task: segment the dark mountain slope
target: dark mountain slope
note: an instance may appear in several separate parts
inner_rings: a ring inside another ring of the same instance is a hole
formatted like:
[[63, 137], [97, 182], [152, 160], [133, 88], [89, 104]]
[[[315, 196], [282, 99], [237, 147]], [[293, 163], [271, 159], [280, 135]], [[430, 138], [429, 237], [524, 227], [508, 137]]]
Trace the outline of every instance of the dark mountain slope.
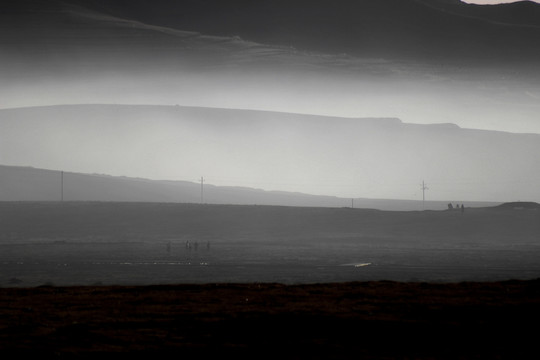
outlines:
[[192, 1], [141, 0], [136, 2], [120, 0], [71, 0], [81, 5], [115, 15], [121, 18], [130, 18], [151, 24], [221, 36], [238, 36], [247, 40], [274, 45], [293, 46], [299, 49], [331, 53], [348, 53], [356, 56], [410, 59], [437, 61], [463, 61], [480, 60], [493, 62], [514, 60], [525, 61], [531, 57], [538, 59], [540, 52], [537, 46], [540, 36], [540, 6], [530, 3], [485, 7], [469, 5], [456, 1], [432, 0], [363, 0], [359, 1], [343, 0], [326, 0], [314, 2], [307, 0], [244, 0], [226, 1], [212, 0]]
[[[200, 203], [202, 199], [205, 204], [265, 205], [278, 206], [323, 207], [345, 207], [366, 208], [395, 211], [426, 210], [442, 210], [446, 208], [446, 201], [428, 201], [423, 208], [421, 201], [392, 199], [379, 199], [357, 198], [352, 205], [351, 200], [332, 196], [321, 196], [281, 191], [266, 191], [259, 189], [243, 187], [204, 185], [204, 196], [201, 200], [201, 185], [194, 182], [184, 181], [159, 181], [146, 179], [68, 172], [53, 170], [0, 165], [0, 176], [2, 183], [0, 190], [0, 202], [61, 201], [71, 202], [76, 201], [160, 203]], [[499, 204], [494, 202], [478, 202], [467, 202], [467, 206], [474, 207], [493, 206]]]
[[3, 4], [0, 13], [0, 75], [17, 81], [37, 75], [56, 76], [60, 78], [68, 75], [72, 80], [109, 72], [134, 77], [164, 72], [218, 68], [236, 66], [247, 63], [256, 63], [259, 70], [270, 64], [309, 68], [314, 65], [324, 65], [327, 59], [298, 52], [282, 46], [269, 46], [229, 36], [227, 32], [222, 35], [206, 34], [191, 30], [187, 31], [168, 27], [166, 21], [145, 22], [139, 17], [130, 15], [134, 8], [145, 12], [152, 8], [162, 14], [168, 14], [170, 3], [155, 4], [136, 2], [120, 7], [121, 11], [113, 11], [115, 3], [108, 4], [105, 8], [89, 2], [25, 0]]
[[[111, 51], [115, 46], [140, 48], [142, 43], [161, 51], [174, 46], [170, 39], [133, 25], [132, 20], [155, 26], [216, 36], [232, 37], [237, 36], [245, 40], [276, 46], [294, 47], [301, 50], [335, 54], [345, 53], [360, 57], [373, 58], [420, 60], [438, 63], [451, 61], [463, 63], [478, 61], [500, 64], [510, 61], [533, 64], [540, 58], [540, 5], [528, 3], [483, 7], [464, 4], [458, 1], [430, 0], [324, 0], [315, 2], [307, 0], [235, 0], [231, 1], [209, 0], [142, 0], [136, 1], [114, 0], [75, 0], [55, 1], [26, 0], [2, 5], [2, 29], [0, 39], [7, 34], [23, 46], [25, 41], [48, 46], [55, 42], [62, 46], [95, 46], [95, 40]], [[88, 14], [113, 17], [127, 22], [119, 33], [118, 23], [109, 18], [109, 24], [96, 25], [95, 18], [90, 21]], [[62, 36], [46, 41], [47, 35], [56, 34], [55, 30], [64, 29]], [[109, 37], [98, 36], [100, 31], [112, 32]], [[86, 19], [75, 15], [86, 14]]]
[[535, 211], [540, 210], [540, 204], [535, 202], [528, 202], [525, 201], [521, 202], [512, 202], [504, 203], [499, 205], [494, 209], [509, 210], [533, 210]]

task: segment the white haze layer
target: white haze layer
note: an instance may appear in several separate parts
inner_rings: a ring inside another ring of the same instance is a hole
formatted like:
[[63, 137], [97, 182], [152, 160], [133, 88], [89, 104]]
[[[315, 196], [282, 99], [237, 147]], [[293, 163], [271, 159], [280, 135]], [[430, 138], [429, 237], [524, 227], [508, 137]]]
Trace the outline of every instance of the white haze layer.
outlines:
[[306, 116], [282, 113], [176, 107], [177, 106], [69, 106], [15, 110], [0, 110], [0, 164], [23, 165], [76, 172], [104, 174], [164, 180], [186, 180], [196, 182], [203, 176], [207, 184], [279, 190], [346, 197], [422, 199], [421, 182], [425, 179], [429, 186], [428, 199], [438, 200], [501, 201], [540, 199], [536, 186], [539, 178], [540, 160], [536, 155], [540, 150], [540, 135], [524, 135], [479, 131], [471, 131], [448, 125], [430, 126], [402, 124], [398, 119], [359, 119]]
[[433, 123], [454, 123], [461, 127], [522, 133], [540, 133], [540, 86], [532, 82], [499, 78], [446, 79], [442, 77], [414, 79], [414, 75], [378, 79], [370, 75], [345, 76], [341, 74], [277, 72], [228, 70], [222, 71], [211, 70], [200, 72], [180, 71], [172, 73], [126, 74], [111, 72], [87, 76], [83, 74], [50, 77], [38, 76], [16, 81], [7, 79], [0, 87], [0, 108], [9, 108], [66, 104], [129, 104], [178, 105], [263, 110], [344, 117], [397, 117], [408, 123], [428, 124]]

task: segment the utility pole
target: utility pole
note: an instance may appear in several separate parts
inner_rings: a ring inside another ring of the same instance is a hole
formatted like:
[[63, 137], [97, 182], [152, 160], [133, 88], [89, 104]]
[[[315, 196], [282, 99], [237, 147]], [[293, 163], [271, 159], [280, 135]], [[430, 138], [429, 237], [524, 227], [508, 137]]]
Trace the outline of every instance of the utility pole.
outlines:
[[204, 182], [204, 178], [202, 176], [200, 180], [201, 185], [200, 194], [201, 200], [200, 200], [202, 205], [203, 203], [203, 202], [204, 196], [203, 198], [204, 192], [203, 186]]
[[425, 209], [425, 190], [428, 190], [429, 189], [426, 185], [424, 181], [422, 181], [422, 186], [423, 202], [423, 209]]

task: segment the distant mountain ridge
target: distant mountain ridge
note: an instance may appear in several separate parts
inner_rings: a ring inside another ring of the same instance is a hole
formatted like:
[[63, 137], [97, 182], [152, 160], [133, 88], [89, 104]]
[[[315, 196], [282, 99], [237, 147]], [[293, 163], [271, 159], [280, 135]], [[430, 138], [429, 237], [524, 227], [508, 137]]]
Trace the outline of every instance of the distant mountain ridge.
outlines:
[[235, 0], [231, 1], [211, 0], [142, 0], [136, 1], [114, 0], [74, 0], [56, 1], [25, 0], [3, 4], [1, 18], [5, 25], [0, 31], [0, 44], [9, 48], [21, 50], [26, 46], [72, 48], [77, 51], [82, 46], [94, 48], [101, 46], [102, 56], [115, 47], [129, 54], [153, 50], [165, 56], [187, 56], [189, 47], [196, 46], [193, 42], [184, 44], [173, 36], [156, 30], [160, 28], [207, 36], [242, 39], [248, 42], [330, 54], [347, 54], [364, 58], [382, 58], [390, 60], [423, 60], [436, 63], [480, 61], [502, 65], [507, 61], [519, 63], [535, 64], [540, 57], [540, 50], [537, 45], [540, 38], [540, 4], [525, 2], [485, 7], [466, 4], [456, 0], [326, 0], [314, 2], [307, 0]]
[[536, 202], [530, 202], [524, 201], [522, 202], [510, 202], [501, 204], [496, 207], [498, 209], [502, 209], [521, 210], [536, 210], [534, 211], [540, 210], [540, 204]]
[[[340, 206], [349, 206], [351, 197], [390, 198], [422, 198], [421, 183], [425, 179], [429, 187], [426, 198], [454, 201], [493, 200], [497, 201], [536, 200], [540, 198], [535, 181], [540, 178], [540, 135], [466, 129], [450, 124], [421, 125], [404, 123], [397, 119], [344, 118], [261, 111], [173, 106], [87, 105], [71, 105], [0, 110], [0, 161], [5, 164], [24, 164], [37, 167], [75, 172], [96, 172], [106, 174], [139, 176], [166, 179], [196, 180], [200, 176], [207, 177], [208, 184], [254, 187], [312, 194], [352, 193], [342, 197], [350, 200]], [[187, 201], [200, 202], [198, 187]], [[54, 185], [52, 191], [58, 198], [58, 185]]]
[[[298, 206], [303, 207], [345, 207], [368, 208], [391, 211], [430, 210], [444, 210], [447, 202], [439, 201], [428, 201], [423, 208], [422, 201], [358, 198], [353, 200], [331, 196], [322, 196], [282, 191], [268, 191], [245, 187], [205, 185], [203, 194], [201, 194], [201, 185], [194, 182], [180, 181], [154, 180], [94, 174], [86, 174], [44, 169], [0, 165], [0, 176], [2, 183], [0, 190], [0, 201], [36, 201], [139, 202], [188, 203], [248, 205]], [[467, 206], [475, 207], [492, 206], [499, 204], [492, 202], [468, 202]]]
[[74, 0], [73, 3], [124, 18], [130, 18], [147, 23], [181, 30], [194, 31], [207, 35], [228, 36], [238, 36], [246, 40], [272, 45], [292, 46], [302, 50], [329, 53], [348, 53], [356, 56], [394, 59], [405, 58], [411, 59], [478, 60], [491, 61], [496, 60], [533, 61], [530, 57], [538, 58], [540, 51], [533, 45], [538, 43], [540, 35], [540, 5], [530, 2], [523, 2], [487, 7], [470, 5], [457, 0], [337, 0], [310, 1], [306, 0], [236, 0], [224, 2], [219, 0], [191, 1], [142, 0], [135, 3], [121, 0]]

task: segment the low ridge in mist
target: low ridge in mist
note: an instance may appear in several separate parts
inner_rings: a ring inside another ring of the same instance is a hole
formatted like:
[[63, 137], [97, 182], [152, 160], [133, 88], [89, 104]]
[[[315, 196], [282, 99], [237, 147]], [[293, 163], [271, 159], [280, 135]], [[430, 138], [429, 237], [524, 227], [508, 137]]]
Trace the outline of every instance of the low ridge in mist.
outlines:
[[[424, 204], [417, 200], [381, 199], [357, 198], [351, 199], [332, 196], [312, 195], [295, 192], [277, 191], [268, 191], [247, 187], [219, 186], [204, 184], [202, 194], [200, 184], [187, 181], [162, 181], [137, 178], [117, 177], [100, 174], [88, 174], [22, 167], [0, 166], [0, 176], [3, 180], [3, 187], [0, 191], [0, 201], [16, 202], [54, 201], [144, 202], [224, 204], [245, 205], [263, 205], [317, 207], [350, 207], [397, 211], [420, 210], [424, 209], [439, 210], [446, 209], [447, 203], [443, 201], [428, 201]], [[493, 206], [499, 204], [494, 202], [467, 201], [467, 206]]]
[[[540, 135], [511, 133], [466, 129], [450, 124], [428, 125], [408, 124], [396, 119], [341, 118], [257, 111], [167, 106], [76, 105], [0, 110], [1, 162], [5, 165], [22, 164], [39, 168], [82, 173], [93, 173], [161, 180], [184, 180], [197, 184], [202, 176], [207, 185], [236, 186], [350, 198], [368, 198], [422, 200], [422, 180], [430, 187], [424, 194], [427, 200], [468, 202], [473, 201], [537, 201], [540, 197], [535, 180], [540, 178]], [[58, 199], [58, 185], [54, 185], [48, 199]], [[66, 180], [66, 195], [69, 196], [73, 178]], [[199, 201], [198, 191], [193, 191], [188, 201]], [[207, 186], [207, 201], [211, 201], [211, 186]], [[73, 199], [85, 192], [81, 189], [71, 195]], [[12, 193], [3, 188], [4, 198]], [[163, 200], [158, 191], [154, 198]], [[163, 182], [161, 188], [171, 185]]]

